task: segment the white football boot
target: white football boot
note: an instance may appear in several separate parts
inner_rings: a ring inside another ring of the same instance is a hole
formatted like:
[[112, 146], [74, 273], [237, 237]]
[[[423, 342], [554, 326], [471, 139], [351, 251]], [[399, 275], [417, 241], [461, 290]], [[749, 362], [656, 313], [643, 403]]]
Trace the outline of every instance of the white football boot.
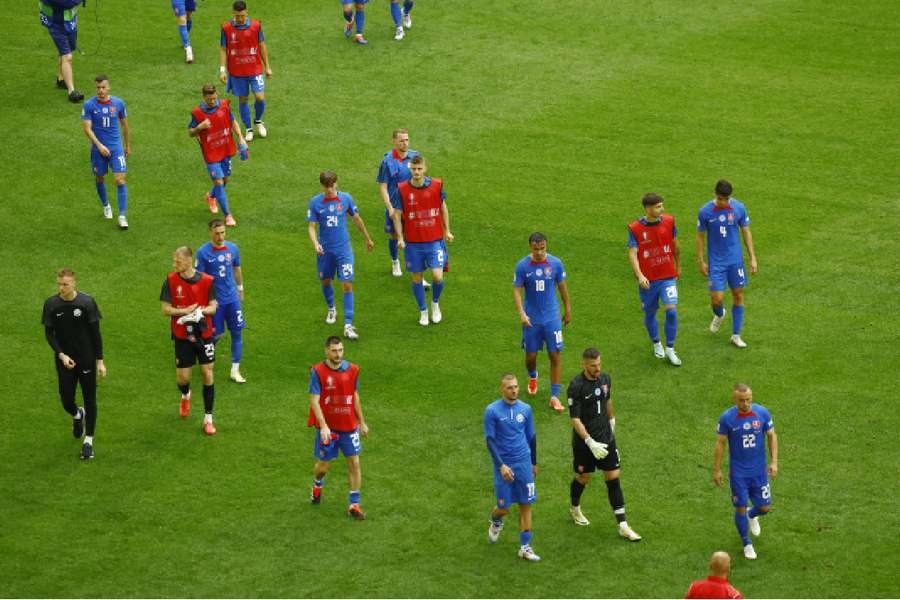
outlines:
[[405, 33], [403, 27], [401, 26], [396, 28], [394, 38], [395, 41], [400, 41], [405, 37]]
[[343, 334], [347, 339], [354, 340], [358, 340], [359, 336], [355, 329], [352, 325], [345, 325], [343, 330]]
[[118, 218], [118, 224], [119, 228], [123, 230], [127, 230], [129, 226], [128, 223], [127, 219], [125, 215], [120, 214]]
[[584, 516], [579, 506], [570, 506], [570, 513], [572, 517], [575, 524], [582, 526], [588, 526], [590, 523], [588, 519]]
[[419, 324], [423, 326], [427, 326], [429, 323], [429, 316], [427, 308], [426, 310], [420, 312]]
[[246, 383], [246, 379], [241, 375], [239, 368], [239, 363], [232, 363], [231, 371], [229, 378], [237, 383], [241, 384]]
[[499, 522], [501, 523], [497, 527], [491, 519], [490, 526], [488, 532], [488, 539], [490, 543], [495, 543], [498, 539], [503, 528], [503, 521]]
[[524, 545], [526, 546], [521, 546], [518, 552], [518, 557], [523, 559], [529, 561], [535, 562], [540, 561], [540, 557], [534, 552], [530, 545]]
[[653, 348], [654, 356], [659, 359], [665, 358], [665, 351], [662, 342], [657, 342], [653, 344]]
[[712, 333], [717, 333], [720, 329], [725, 317], [724, 316], [718, 316], [714, 314], [713, 318], [710, 324], [709, 328]]
[[682, 362], [675, 352], [674, 348], [666, 347], [665, 350], [665, 355], [668, 360], [672, 365], [677, 366], [681, 366]]
[[739, 335], [732, 335], [730, 340], [733, 345], [739, 348], [746, 348], [747, 346], [746, 341], [745, 343]]
[[325, 320], [326, 324], [334, 324], [336, 321], [337, 315], [335, 306], [328, 309]]
[[431, 319], [433, 323], [440, 323], [442, 319], [442, 314], [438, 302], [432, 302], [432, 308]]
[[618, 534], [623, 538], [631, 542], [637, 542], [641, 541], [642, 537], [629, 527], [627, 523], [623, 521], [619, 525]]
[[392, 275], [395, 277], [401, 277], [403, 274], [399, 260], [392, 260]]
[[244, 137], [246, 142], [251, 142], [254, 138], [254, 131], [251, 126], [251, 128], [246, 129], [245, 135]]
[[755, 537], [759, 537], [761, 533], [761, 528], [758, 516], [756, 517], [748, 518], [749, 522], [749, 529], [751, 534]]
[[188, 46], [184, 48], [185, 52], [185, 61], [188, 65], [193, 63], [193, 54], [192, 47]]
[[758, 557], [752, 544], [747, 544], [749, 545], [744, 546], [743, 551], [745, 558], [750, 560], [754, 560]]
[[267, 138], [267, 129], [263, 121], [255, 121], [255, 127], [257, 132], [260, 138]]
[[411, 16], [407, 11], [403, 10], [402, 13], [403, 26], [407, 29], [411, 29], [412, 22], [411, 21]]

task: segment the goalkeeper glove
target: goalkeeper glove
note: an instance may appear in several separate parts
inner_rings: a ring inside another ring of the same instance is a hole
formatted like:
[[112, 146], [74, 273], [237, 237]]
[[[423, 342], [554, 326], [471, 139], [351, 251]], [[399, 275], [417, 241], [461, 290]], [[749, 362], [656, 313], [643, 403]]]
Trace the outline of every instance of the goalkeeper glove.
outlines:
[[178, 324], [182, 325], [186, 323], [196, 323], [200, 321], [203, 317], [202, 309], [198, 307], [190, 313], [179, 318], [177, 321]]
[[248, 147], [245, 143], [238, 146], [239, 153], [241, 161], [245, 161], [249, 159], [249, 152]]
[[603, 443], [598, 442], [594, 440], [590, 436], [585, 439], [586, 444], [596, 459], [604, 459], [609, 453], [607, 449], [608, 445]]

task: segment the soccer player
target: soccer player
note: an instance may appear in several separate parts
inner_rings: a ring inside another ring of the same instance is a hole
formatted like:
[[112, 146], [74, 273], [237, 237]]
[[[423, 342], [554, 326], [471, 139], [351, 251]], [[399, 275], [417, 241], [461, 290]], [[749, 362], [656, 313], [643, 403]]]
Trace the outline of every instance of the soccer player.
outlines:
[[[368, 42], [364, 37], [363, 33], [365, 20], [365, 6], [369, 0], [341, 0], [343, 11], [343, 16], [345, 21], [344, 30], [344, 35], [347, 39], [353, 35], [353, 27], [355, 21], [356, 30], [355, 43], [366, 46]], [[355, 4], [355, 18], [353, 11]]]
[[107, 172], [111, 167], [116, 185], [119, 217], [118, 224], [122, 230], [128, 230], [127, 212], [126, 157], [130, 156], [130, 145], [128, 120], [124, 101], [109, 94], [110, 87], [107, 75], [98, 75], [95, 79], [97, 94], [84, 103], [81, 116], [85, 134], [91, 142], [91, 161], [97, 191], [103, 210], [103, 214], [106, 219], [112, 219], [112, 209], [107, 198], [106, 177]]
[[[236, 226], [236, 221], [229, 209], [225, 187], [232, 171], [231, 159], [237, 150], [242, 161], [249, 159], [249, 152], [245, 141], [231, 111], [228, 100], [219, 100], [216, 88], [211, 84], [207, 84], [202, 87], [203, 102], [192, 111], [192, 117], [188, 126], [189, 136], [197, 138], [213, 185], [212, 190], [205, 195], [209, 209], [214, 214], [218, 212], [217, 200], [225, 216], [225, 224], [232, 227]], [[239, 143], [236, 148], [233, 136], [237, 136]]]
[[[752, 402], [752, 391], [746, 384], [738, 383], [733, 388], [733, 398], [735, 406], [725, 411], [720, 417], [717, 431], [718, 435], [713, 462], [713, 481], [718, 487], [723, 481], [721, 466], [726, 441], [729, 449], [729, 477], [735, 514], [734, 521], [744, 546], [744, 556], [753, 561], [757, 556], [747, 531], [758, 537], [761, 531], [759, 517], [768, 514], [772, 500], [768, 476], [776, 478], [778, 470], [778, 443], [773, 421], [767, 408]], [[766, 464], [766, 440], [769, 448], [770, 462]], [[748, 499], [752, 501], [753, 508], [747, 513]]]
[[58, 69], [56, 84], [58, 88], [67, 90], [69, 100], [74, 103], [84, 100], [84, 95], [75, 89], [72, 66], [73, 53], [77, 47], [77, 5], [82, 4], [82, 0], [39, 0], [39, 15], [41, 23], [46, 27], [50, 36], [57, 48], [59, 56]]
[[337, 174], [332, 171], [323, 171], [319, 178], [323, 192], [310, 199], [307, 213], [308, 233], [317, 256], [317, 269], [327, 307], [326, 323], [331, 324], [336, 323], [336, 312], [332, 282], [336, 274], [342, 284], [344, 315], [344, 337], [355, 341], [359, 336], [353, 325], [354, 309], [354, 298], [352, 284], [354, 277], [354, 259], [347, 229], [347, 214], [352, 217], [355, 225], [364, 236], [367, 250], [372, 251], [374, 244], [350, 194], [337, 191]]
[[390, 5], [390, 10], [395, 29], [395, 34], [394, 39], [398, 41], [402, 40], [405, 35], [404, 29], [411, 29], [411, 18], [410, 13], [414, 4], [413, 0], [404, 0], [402, 11], [399, 0], [391, 0]]
[[[562, 326], [571, 322], [571, 308], [564, 266], [560, 259], [547, 253], [547, 237], [539, 232], [534, 232], [529, 238], [531, 254], [521, 259], [516, 265], [513, 283], [513, 297], [522, 325], [522, 347], [525, 353], [525, 363], [529, 378], [527, 390], [529, 395], [536, 395], [538, 390], [537, 354], [546, 343], [551, 369], [550, 408], [561, 414], [565, 409], [559, 400], [562, 374], [560, 354], [564, 346]], [[561, 319], [559, 305], [556, 295], [557, 287], [565, 309]], [[524, 288], [525, 298], [523, 306], [522, 292]]]
[[426, 268], [431, 269], [433, 284], [432, 289], [431, 322], [440, 323], [443, 317], [438, 303], [444, 287], [444, 271], [446, 267], [446, 242], [453, 243], [454, 237], [450, 230], [448, 209], [441, 179], [426, 176], [427, 166], [424, 158], [420, 155], [410, 159], [411, 180], [399, 184], [396, 199], [402, 203], [394, 208], [393, 218], [395, 230], [402, 236], [398, 243], [404, 250], [406, 266], [412, 277], [412, 290], [420, 312], [419, 324], [425, 326], [429, 325], [429, 316], [425, 303], [423, 273]]
[[325, 349], [326, 360], [314, 365], [310, 370], [310, 382], [308, 390], [311, 399], [307, 426], [316, 426], [314, 446], [314, 480], [310, 498], [311, 504], [320, 504], [326, 476], [334, 459], [342, 452], [347, 460], [349, 483], [349, 498], [348, 515], [355, 520], [365, 520], [365, 514], [360, 507], [361, 472], [359, 456], [362, 450], [360, 435], [368, 436], [369, 429], [364, 418], [358, 391], [358, 366], [343, 359], [343, 346], [339, 337], [331, 336], [326, 340]]
[[192, 15], [196, 8], [196, 4], [195, 0], [171, 0], [172, 8], [176, 18], [179, 32], [185, 53], [185, 62], [189, 64], [193, 63], [193, 54], [190, 39], [190, 32], [192, 28]]
[[532, 411], [529, 405], [518, 400], [518, 383], [515, 375], [505, 374], [501, 380], [500, 389], [502, 397], [487, 406], [484, 415], [484, 434], [493, 465], [493, 479], [496, 498], [496, 504], [491, 513], [488, 539], [492, 544], [497, 541], [503, 528], [503, 518], [509, 511], [513, 503], [519, 504], [520, 546], [518, 552], [519, 557], [529, 561], [539, 561], [540, 557], [534, 552], [530, 545], [532, 537], [532, 515], [531, 506], [537, 499], [535, 480], [538, 470], [536, 452], [536, 435]]
[[[99, 324], [101, 314], [93, 297], [76, 290], [75, 273], [70, 269], [62, 269], [57, 272], [58, 293], [48, 298], [44, 303], [42, 320], [45, 330], [45, 338], [55, 354], [59, 393], [64, 408], [73, 418], [73, 436], [79, 440], [86, 431], [80, 457], [84, 460], [94, 459], [93, 444], [97, 413], [96, 394], [97, 376], [106, 377], [107, 371], [103, 358], [102, 341]], [[76, 388], [80, 383], [84, 408], [77, 406], [75, 398]]]
[[[715, 199], [708, 202], [699, 210], [696, 237], [697, 258], [701, 274], [707, 276], [714, 316], [710, 325], [710, 332], [718, 332], [724, 319], [724, 291], [727, 283], [732, 292], [732, 313], [733, 323], [731, 341], [738, 349], [747, 347], [740, 334], [744, 318], [744, 287], [749, 284], [743, 260], [742, 237], [750, 259], [750, 273], [757, 273], [758, 267], [749, 225], [750, 221], [746, 208], [740, 201], [731, 197], [733, 188], [731, 183], [723, 179], [717, 182], [715, 189]], [[704, 259], [704, 234], [708, 239], [708, 264]]]
[[685, 597], [687, 599], [743, 599], [742, 594], [728, 582], [731, 561], [729, 553], [722, 551], [718, 551], [713, 553], [709, 563], [709, 576], [704, 580], [697, 580], [692, 583]]
[[176, 382], [181, 394], [180, 415], [183, 419], [190, 415], [191, 382], [193, 364], [199, 363], [203, 384], [203, 395], [205, 412], [203, 430], [207, 436], [215, 435], [216, 429], [213, 423], [213, 412], [215, 395], [214, 384], [214, 367], [215, 351], [212, 318], [217, 309], [216, 290], [213, 277], [194, 268], [193, 253], [190, 247], [182, 246], [175, 250], [173, 257], [174, 272], [168, 273], [161, 290], [160, 299], [163, 314], [171, 319], [171, 334], [174, 344], [176, 363]]
[[[655, 358], [667, 358], [672, 365], [679, 366], [683, 363], [675, 352], [674, 346], [677, 329], [677, 312], [678, 296], [676, 279], [680, 274], [680, 253], [674, 217], [664, 214], [664, 199], [656, 193], [647, 193], [642, 199], [645, 215], [628, 225], [628, 258], [639, 285], [638, 290], [646, 328], [652, 342]], [[664, 351], [660, 338], [657, 315], [661, 296], [665, 313], [666, 346]]]
[[577, 525], [586, 526], [590, 524], [580, 509], [580, 499], [592, 473], [598, 468], [602, 470], [607, 489], [608, 498], [618, 525], [618, 532], [621, 537], [632, 542], [639, 542], [642, 538], [626, 522], [624, 498], [619, 480], [621, 465], [614, 432], [616, 422], [611, 397], [611, 379], [609, 374], [601, 371], [601, 358], [598, 349], [591, 347], [582, 353], [582, 371], [570, 382], [567, 392], [570, 418], [573, 430], [572, 439], [574, 478], [570, 486], [570, 514]]
[[[245, 141], [252, 141], [254, 137], [254, 125], [260, 137], [265, 138], [268, 132], [262, 119], [266, 106], [265, 95], [265, 80], [273, 76], [261, 23], [248, 17], [246, 3], [242, 0], [238, 0], [233, 3], [233, 20], [222, 24], [220, 40], [220, 56], [219, 79], [224, 85], [227, 81], [227, 91], [239, 97], [239, 113], [246, 128]], [[255, 94], [254, 119], [252, 124], [248, 99], [250, 89]]]
[[198, 271], [212, 276], [215, 284], [217, 303], [217, 309], [213, 317], [214, 339], [217, 342], [225, 332], [226, 323], [231, 336], [231, 364], [230, 379], [238, 383], [246, 382], [240, 371], [240, 364], [243, 352], [242, 330], [246, 326], [241, 304], [244, 297], [243, 277], [238, 246], [232, 242], [225, 240], [226, 228], [222, 219], [214, 219], [209, 222], [208, 229], [210, 240], [198, 249], [196, 254], [195, 267]]
[[392, 216], [396, 207], [401, 205], [396, 193], [399, 184], [410, 179], [411, 175], [409, 164], [412, 159], [420, 153], [409, 148], [409, 135], [407, 129], [395, 129], [392, 134], [393, 148], [385, 154], [376, 179], [379, 185], [379, 189], [385, 208], [385, 220], [384, 231], [389, 237], [389, 249], [392, 265], [392, 275], [396, 277], [403, 275], [399, 259], [398, 247], [399, 235], [395, 229]]

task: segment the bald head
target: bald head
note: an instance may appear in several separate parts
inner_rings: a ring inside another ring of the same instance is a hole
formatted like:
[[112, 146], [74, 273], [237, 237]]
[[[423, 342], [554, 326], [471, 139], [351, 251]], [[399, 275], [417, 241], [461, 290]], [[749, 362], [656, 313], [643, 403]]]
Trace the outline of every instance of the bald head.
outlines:
[[711, 575], [726, 578], [728, 577], [730, 570], [730, 555], [724, 551], [717, 551], [712, 554], [709, 564], [709, 570]]

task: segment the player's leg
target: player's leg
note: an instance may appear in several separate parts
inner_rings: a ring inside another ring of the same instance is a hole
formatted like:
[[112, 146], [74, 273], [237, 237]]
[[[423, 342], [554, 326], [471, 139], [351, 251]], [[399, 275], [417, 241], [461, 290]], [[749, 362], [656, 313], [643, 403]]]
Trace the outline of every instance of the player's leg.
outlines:
[[493, 469], [493, 482], [495, 493], [495, 506], [492, 511], [490, 517], [490, 523], [488, 533], [488, 539], [490, 543], [495, 543], [498, 539], [504, 525], [503, 520], [505, 516], [509, 513], [509, 508], [513, 503], [512, 483], [504, 480], [496, 465]]
[[188, 25], [188, 18], [187, 13], [184, 9], [184, 4], [181, 2], [180, 9], [176, 8], [175, 10], [178, 32], [184, 49], [191, 47], [190, 36], [190, 31]]
[[744, 319], [745, 312], [744, 303], [744, 289], [747, 282], [743, 264], [729, 268], [728, 275], [728, 281], [732, 294], [732, 306], [733, 328], [731, 342], [736, 346], [743, 349], [747, 345], [741, 338], [741, 331]]
[[76, 365], [78, 382], [81, 388], [84, 406], [84, 415], [85, 435], [80, 459], [87, 460], [94, 458], [93, 447], [93, 438], [95, 430], [97, 417], [96, 390], [97, 390], [96, 369], [91, 367], [88, 372]]
[[180, 415], [183, 419], [189, 416], [190, 410], [191, 389], [190, 385], [192, 372], [192, 367], [195, 361], [195, 357], [193, 351], [190, 347], [190, 343], [184, 340], [175, 340], [176, 368], [176, 385], [181, 393], [180, 404]]
[[252, 141], [253, 137], [253, 125], [251, 119], [251, 114], [248, 100], [249, 96], [246, 92], [245, 94], [238, 97], [239, 105], [239, 114], [242, 122], [246, 128], [245, 139], [247, 141]]
[[[104, 218], [108, 219], [112, 219], [112, 210], [109, 204], [106, 184], [105, 175], [95, 175], [95, 186], [103, 211]], [[92, 156], [96, 149], [92, 147]], [[98, 151], [96, 155], [100, 155]], [[95, 174], [97, 171], [95, 166], [95, 168]]]
[[213, 435], [217, 432], [213, 422], [213, 412], [215, 399], [214, 376], [214, 344], [208, 340], [198, 344], [200, 353], [199, 361], [203, 387], [204, 411], [203, 431], [207, 435]]
[[392, 266], [392, 275], [396, 277], [402, 276], [402, 270], [399, 258], [399, 249], [398, 245], [399, 239], [399, 234], [395, 231], [392, 219], [390, 217], [389, 213], [386, 208], [385, 213], [385, 223], [384, 230], [389, 236], [388, 245]]
[[538, 390], [538, 372], [536, 366], [537, 356], [541, 346], [537, 340], [535, 326], [530, 327], [522, 325], [523, 333], [522, 346], [525, 353], [525, 364], [529, 379], [527, 389], [528, 395], [536, 395]]
[[363, 36], [365, 20], [365, 5], [368, 0], [357, 0], [355, 4], [355, 17], [356, 35], [355, 39], [356, 43], [363, 45], [369, 44], [368, 42]]
[[749, 559], [755, 559], [756, 555], [749, 536], [749, 518], [747, 512], [747, 506], [749, 499], [749, 481], [743, 477], [732, 476], [729, 480], [732, 496], [733, 507], [735, 508], [734, 519], [735, 526], [743, 543], [745, 557]]
[[722, 267], [709, 265], [708, 288], [710, 293], [711, 307], [714, 315], [710, 327], [710, 331], [714, 333], [718, 332], [724, 319], [724, 293], [727, 283], [727, 277], [726, 272]]
[[520, 547], [518, 553], [518, 557], [531, 561], [539, 561], [540, 557], [533, 551], [530, 545], [532, 538], [532, 504], [536, 502], [537, 498], [532, 464], [522, 463], [514, 466], [515, 479], [512, 483], [514, 490], [514, 495], [513, 499], [519, 506]]
[[243, 342], [242, 331], [245, 325], [242, 308], [239, 301], [222, 306], [217, 310], [216, 315], [218, 315], [220, 310], [224, 309], [224, 319], [227, 324], [231, 338], [231, 366], [229, 378], [238, 383], [245, 383], [246, 379], [242, 375], [240, 371], [240, 363], [242, 359], [243, 349]]
[[561, 352], [563, 345], [561, 324], [557, 327], [558, 321], [549, 326], [545, 326], [545, 335], [549, 336], [546, 341], [548, 350], [547, 352], [550, 364], [551, 377], [550, 396], [550, 407], [558, 413], [562, 413], [565, 409], [559, 400], [559, 396], [561, 392], [561, 379], [562, 375], [561, 356]]
[[361, 470], [359, 456], [362, 449], [361, 447], [359, 429], [350, 433], [343, 433], [337, 441], [341, 450], [347, 459], [349, 487], [348, 502], [348, 515], [357, 520], [361, 520], [365, 519], [365, 514], [360, 507], [361, 477]]
[[84, 431], [84, 418], [85, 414], [84, 410], [77, 406], [75, 396], [76, 392], [77, 380], [75, 369], [68, 369], [57, 359], [55, 360], [58, 377], [58, 390], [63, 409], [73, 417], [73, 437], [80, 439]]
[[407, 29], [411, 29], [411, 17], [410, 13], [414, 6], [414, 0], [404, 0], [403, 5], [403, 26]]
[[625, 503], [620, 481], [620, 469], [621, 465], [619, 452], [614, 439], [608, 446], [609, 453], [604, 459], [596, 460], [597, 467], [603, 471], [604, 479], [607, 487], [608, 499], [618, 524], [618, 532], [621, 537], [632, 542], [639, 542], [642, 538], [627, 523], [625, 511]]
[[402, 15], [399, 0], [391, 0], [390, 5], [390, 11], [395, 29], [395, 34], [394, 39], [398, 41], [402, 40], [405, 34], [402, 24]]
[[127, 210], [128, 196], [126, 178], [127, 169], [125, 156], [123, 151], [115, 151], [110, 157], [112, 164], [113, 177], [117, 187], [118, 222], [120, 229], [128, 229], [128, 224], [126, 214]]
[[519, 504], [520, 547], [518, 553], [519, 557], [531, 561], [539, 561], [540, 557], [534, 553], [530, 545], [532, 538], [532, 512], [530, 504]]
[[185, 0], [184, 3], [185, 7], [186, 21], [188, 32], [192, 31], [192, 15], [196, 10], [196, 0]]
[[251, 87], [254, 94], [254, 126], [260, 137], [267, 138], [267, 129], [262, 119], [266, 107], [265, 92], [265, 75], [261, 74], [251, 78]]
[[358, 339], [358, 335], [353, 325], [355, 302], [352, 285], [354, 278], [354, 258], [351, 250], [350, 252], [339, 254], [337, 264], [337, 275], [342, 284], [344, 317], [344, 336], [352, 340]]
[[753, 507], [748, 511], [748, 522], [750, 533], [757, 538], [761, 535], [761, 527], [758, 519], [768, 514], [770, 510], [771, 500], [771, 490], [767, 476], [763, 476], [756, 479], [749, 488], [749, 496]]
[[677, 333], [677, 312], [678, 296], [677, 287], [675, 279], [669, 279], [662, 282], [661, 294], [664, 303], [663, 308], [665, 312], [665, 333], [666, 341], [665, 356], [673, 366], [680, 366], [682, 362], [675, 352], [675, 341]]
[[[432, 279], [432, 301], [431, 305], [432, 315], [432, 321], [439, 324], [442, 320], [442, 313], [439, 305], [439, 301], [444, 288], [443, 255], [443, 251], [438, 251], [434, 256], [434, 260], [429, 261], [431, 269]], [[423, 291], [425, 283], [423, 279]]]
[[660, 338], [657, 317], [659, 294], [659, 285], [657, 281], [651, 281], [648, 290], [638, 286], [638, 290], [641, 304], [641, 309], [644, 314], [644, 324], [653, 345], [654, 357], [661, 359], [665, 356], [663, 347]]
[[344, 30], [344, 36], [348, 38], [352, 35], [353, 29], [353, 0], [342, 0], [342, 4], [343, 16], [345, 21]]
[[[325, 484], [326, 476], [330, 468], [333, 459], [326, 460], [322, 459], [317, 459], [314, 465], [314, 476], [313, 485], [311, 489], [310, 500], [311, 504], [320, 504], [322, 492]], [[314, 456], [319, 456], [320, 445], [319, 431], [317, 427], [316, 432], [316, 442], [314, 445]]]
[[407, 270], [411, 274], [412, 282], [412, 292], [420, 312], [420, 316], [419, 321], [420, 325], [427, 326], [429, 321], [429, 317], [425, 302], [425, 294], [423, 282], [423, 275], [424, 271], [427, 266], [427, 261], [424, 253], [420, 251], [417, 244], [410, 243], [406, 245], [404, 252]]
[[589, 520], [585, 517], [581, 510], [580, 501], [585, 488], [590, 479], [590, 475], [595, 469], [595, 460], [592, 454], [584, 443], [573, 444], [573, 469], [575, 474], [570, 484], [570, 513], [574, 521], [577, 525], [586, 526], [590, 524]]

